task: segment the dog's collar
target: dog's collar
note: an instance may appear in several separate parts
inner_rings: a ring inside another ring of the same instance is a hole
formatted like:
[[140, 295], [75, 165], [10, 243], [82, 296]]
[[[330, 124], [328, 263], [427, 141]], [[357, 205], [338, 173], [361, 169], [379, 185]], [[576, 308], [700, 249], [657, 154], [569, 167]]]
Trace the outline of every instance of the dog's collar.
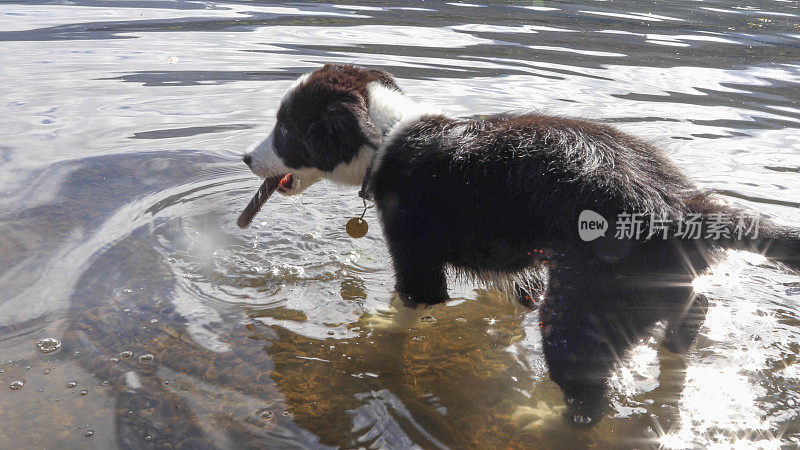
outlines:
[[371, 158], [365, 174], [361, 189], [358, 194], [361, 198], [365, 200], [374, 201], [374, 196], [372, 190], [371, 176], [372, 172], [373, 165], [375, 161], [375, 157], [377, 153], [377, 147], [368, 144], [373, 150], [373, 154]]

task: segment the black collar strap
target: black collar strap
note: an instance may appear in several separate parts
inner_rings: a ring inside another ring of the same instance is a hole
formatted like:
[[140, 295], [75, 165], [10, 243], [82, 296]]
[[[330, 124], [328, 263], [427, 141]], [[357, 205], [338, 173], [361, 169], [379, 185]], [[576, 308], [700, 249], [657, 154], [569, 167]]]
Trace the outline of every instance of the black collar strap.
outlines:
[[374, 201], [374, 197], [372, 191], [371, 175], [372, 175], [373, 164], [375, 163], [375, 158], [378, 148], [372, 145], [368, 144], [373, 150], [373, 154], [370, 161], [365, 174], [361, 189], [358, 194], [361, 198], [365, 200]]

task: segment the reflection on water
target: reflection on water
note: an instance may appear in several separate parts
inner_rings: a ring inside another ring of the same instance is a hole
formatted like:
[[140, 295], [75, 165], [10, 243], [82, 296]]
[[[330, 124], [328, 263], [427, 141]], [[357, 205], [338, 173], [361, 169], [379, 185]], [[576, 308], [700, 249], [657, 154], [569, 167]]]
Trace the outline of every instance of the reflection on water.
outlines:
[[649, 338], [635, 346], [610, 378], [612, 412], [593, 428], [578, 431], [561, 420], [565, 405], [543, 362], [538, 316], [471, 284], [452, 286], [454, 301], [415, 312], [393, 304], [391, 265], [379, 232], [352, 241], [343, 226], [361, 207], [354, 190], [319, 183], [299, 199], [274, 198], [247, 232], [235, 227], [235, 218], [257, 185], [238, 156], [270, 128], [278, 99], [293, 78], [326, 62], [354, 63], [389, 69], [408, 93], [458, 115], [530, 109], [601, 119], [656, 142], [702, 185], [787, 223], [800, 223], [799, 12], [795, 3], [659, 2], [451, 2], [270, 4], [258, 2], [84, 2], [78, 5], [41, 2], [0, 5], [4, 132], [0, 160], [0, 411], [0, 447], [139, 447], [175, 445], [215, 447], [421, 447], [728, 446], [737, 442], [768, 447], [800, 443], [800, 319], [795, 275], [752, 255], [732, 253], [711, 273], [697, 279], [694, 287], [709, 299], [709, 310], [697, 343], [685, 356], [674, 355]]

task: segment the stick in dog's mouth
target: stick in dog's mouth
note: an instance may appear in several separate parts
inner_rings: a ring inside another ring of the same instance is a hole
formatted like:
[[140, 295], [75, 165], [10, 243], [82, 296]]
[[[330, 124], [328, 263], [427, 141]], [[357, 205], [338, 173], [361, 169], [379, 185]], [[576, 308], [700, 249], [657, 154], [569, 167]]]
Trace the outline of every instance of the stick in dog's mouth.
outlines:
[[289, 182], [291, 182], [291, 173], [288, 174], [265, 178], [265, 179], [251, 200], [240, 215], [237, 221], [237, 225], [241, 228], [246, 228], [251, 222], [263, 205], [281, 184], [285, 178], [289, 177]]

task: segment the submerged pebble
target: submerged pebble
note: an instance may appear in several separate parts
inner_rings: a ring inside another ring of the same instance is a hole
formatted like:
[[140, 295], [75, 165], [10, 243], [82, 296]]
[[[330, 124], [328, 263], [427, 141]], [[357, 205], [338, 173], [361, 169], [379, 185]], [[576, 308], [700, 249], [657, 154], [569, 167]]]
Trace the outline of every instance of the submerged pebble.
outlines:
[[53, 354], [59, 352], [62, 348], [62, 343], [60, 340], [53, 338], [44, 338], [35, 342], [34, 346], [36, 350], [43, 354]]

